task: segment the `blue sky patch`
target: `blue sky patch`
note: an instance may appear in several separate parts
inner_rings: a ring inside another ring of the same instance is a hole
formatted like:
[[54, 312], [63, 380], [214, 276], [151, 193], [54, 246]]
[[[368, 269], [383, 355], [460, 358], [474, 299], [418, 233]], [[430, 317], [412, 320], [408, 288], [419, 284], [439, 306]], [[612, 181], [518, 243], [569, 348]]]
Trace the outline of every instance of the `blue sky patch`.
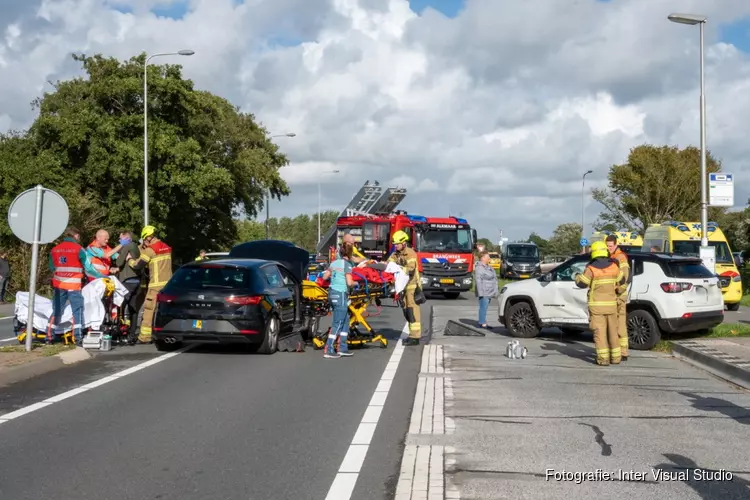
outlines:
[[170, 5], [154, 7], [151, 12], [160, 17], [165, 17], [178, 20], [183, 18], [189, 11], [189, 4], [188, 0], [173, 1]]
[[719, 36], [721, 40], [727, 43], [731, 43], [741, 51], [750, 53], [750, 18], [746, 18], [719, 26]]
[[430, 7], [442, 13], [449, 18], [455, 18], [465, 6], [465, 0], [409, 0], [410, 6], [413, 11], [420, 15], [425, 8]]

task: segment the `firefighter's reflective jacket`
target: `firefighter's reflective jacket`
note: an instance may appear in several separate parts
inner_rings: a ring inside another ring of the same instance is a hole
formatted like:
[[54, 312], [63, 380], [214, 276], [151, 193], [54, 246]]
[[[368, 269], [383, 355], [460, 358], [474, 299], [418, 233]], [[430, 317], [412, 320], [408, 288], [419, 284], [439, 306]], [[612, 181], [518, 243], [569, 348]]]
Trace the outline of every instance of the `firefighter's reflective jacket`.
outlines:
[[601, 258], [593, 259], [586, 267], [583, 273], [577, 275], [575, 281], [580, 288], [589, 288], [588, 295], [588, 306], [591, 314], [617, 314], [617, 297], [627, 285], [625, 280], [625, 276], [617, 260], [613, 258]]

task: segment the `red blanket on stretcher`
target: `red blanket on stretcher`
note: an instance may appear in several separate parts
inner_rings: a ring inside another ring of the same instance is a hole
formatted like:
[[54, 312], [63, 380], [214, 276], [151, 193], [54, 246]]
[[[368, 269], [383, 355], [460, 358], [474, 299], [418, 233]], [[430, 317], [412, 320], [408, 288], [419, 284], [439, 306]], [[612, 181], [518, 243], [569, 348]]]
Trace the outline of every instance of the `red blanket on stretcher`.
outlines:
[[[357, 282], [365, 282], [369, 284], [378, 284], [393, 283], [395, 279], [394, 274], [367, 267], [361, 268], [358, 267], [353, 269], [352, 278]], [[316, 281], [316, 284], [322, 287], [328, 287], [330, 283], [330, 280], [324, 280], [321, 275]]]

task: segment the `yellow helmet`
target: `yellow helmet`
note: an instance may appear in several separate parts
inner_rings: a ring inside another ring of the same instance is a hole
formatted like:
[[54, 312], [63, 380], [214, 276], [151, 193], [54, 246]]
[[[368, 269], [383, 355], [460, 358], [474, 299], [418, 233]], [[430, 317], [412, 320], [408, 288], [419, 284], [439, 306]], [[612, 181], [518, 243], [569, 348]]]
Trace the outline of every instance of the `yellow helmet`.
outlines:
[[605, 241], [594, 241], [591, 246], [591, 258], [609, 257], [609, 252], [606, 245]]
[[144, 227], [141, 232], [141, 239], [144, 239], [148, 237], [153, 236], [156, 232], [156, 228], [153, 226], [148, 225]]
[[409, 237], [407, 233], [401, 230], [394, 232], [392, 239], [392, 243], [396, 244], [405, 243], [409, 240]]

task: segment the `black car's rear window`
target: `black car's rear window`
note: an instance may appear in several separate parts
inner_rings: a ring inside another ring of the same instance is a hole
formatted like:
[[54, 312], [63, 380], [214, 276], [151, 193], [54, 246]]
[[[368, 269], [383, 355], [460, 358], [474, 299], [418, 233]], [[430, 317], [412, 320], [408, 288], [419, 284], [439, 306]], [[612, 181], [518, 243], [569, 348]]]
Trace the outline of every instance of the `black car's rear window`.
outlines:
[[678, 278], [708, 278], [714, 276], [709, 269], [704, 266], [699, 260], [695, 262], [671, 262], [667, 264], [671, 277]]
[[248, 289], [252, 288], [252, 276], [251, 271], [245, 268], [240, 268], [229, 266], [207, 264], [196, 267], [181, 267], [174, 274], [169, 283], [169, 288], [176, 288], [189, 289], [193, 290], [214, 288], [219, 289]]

